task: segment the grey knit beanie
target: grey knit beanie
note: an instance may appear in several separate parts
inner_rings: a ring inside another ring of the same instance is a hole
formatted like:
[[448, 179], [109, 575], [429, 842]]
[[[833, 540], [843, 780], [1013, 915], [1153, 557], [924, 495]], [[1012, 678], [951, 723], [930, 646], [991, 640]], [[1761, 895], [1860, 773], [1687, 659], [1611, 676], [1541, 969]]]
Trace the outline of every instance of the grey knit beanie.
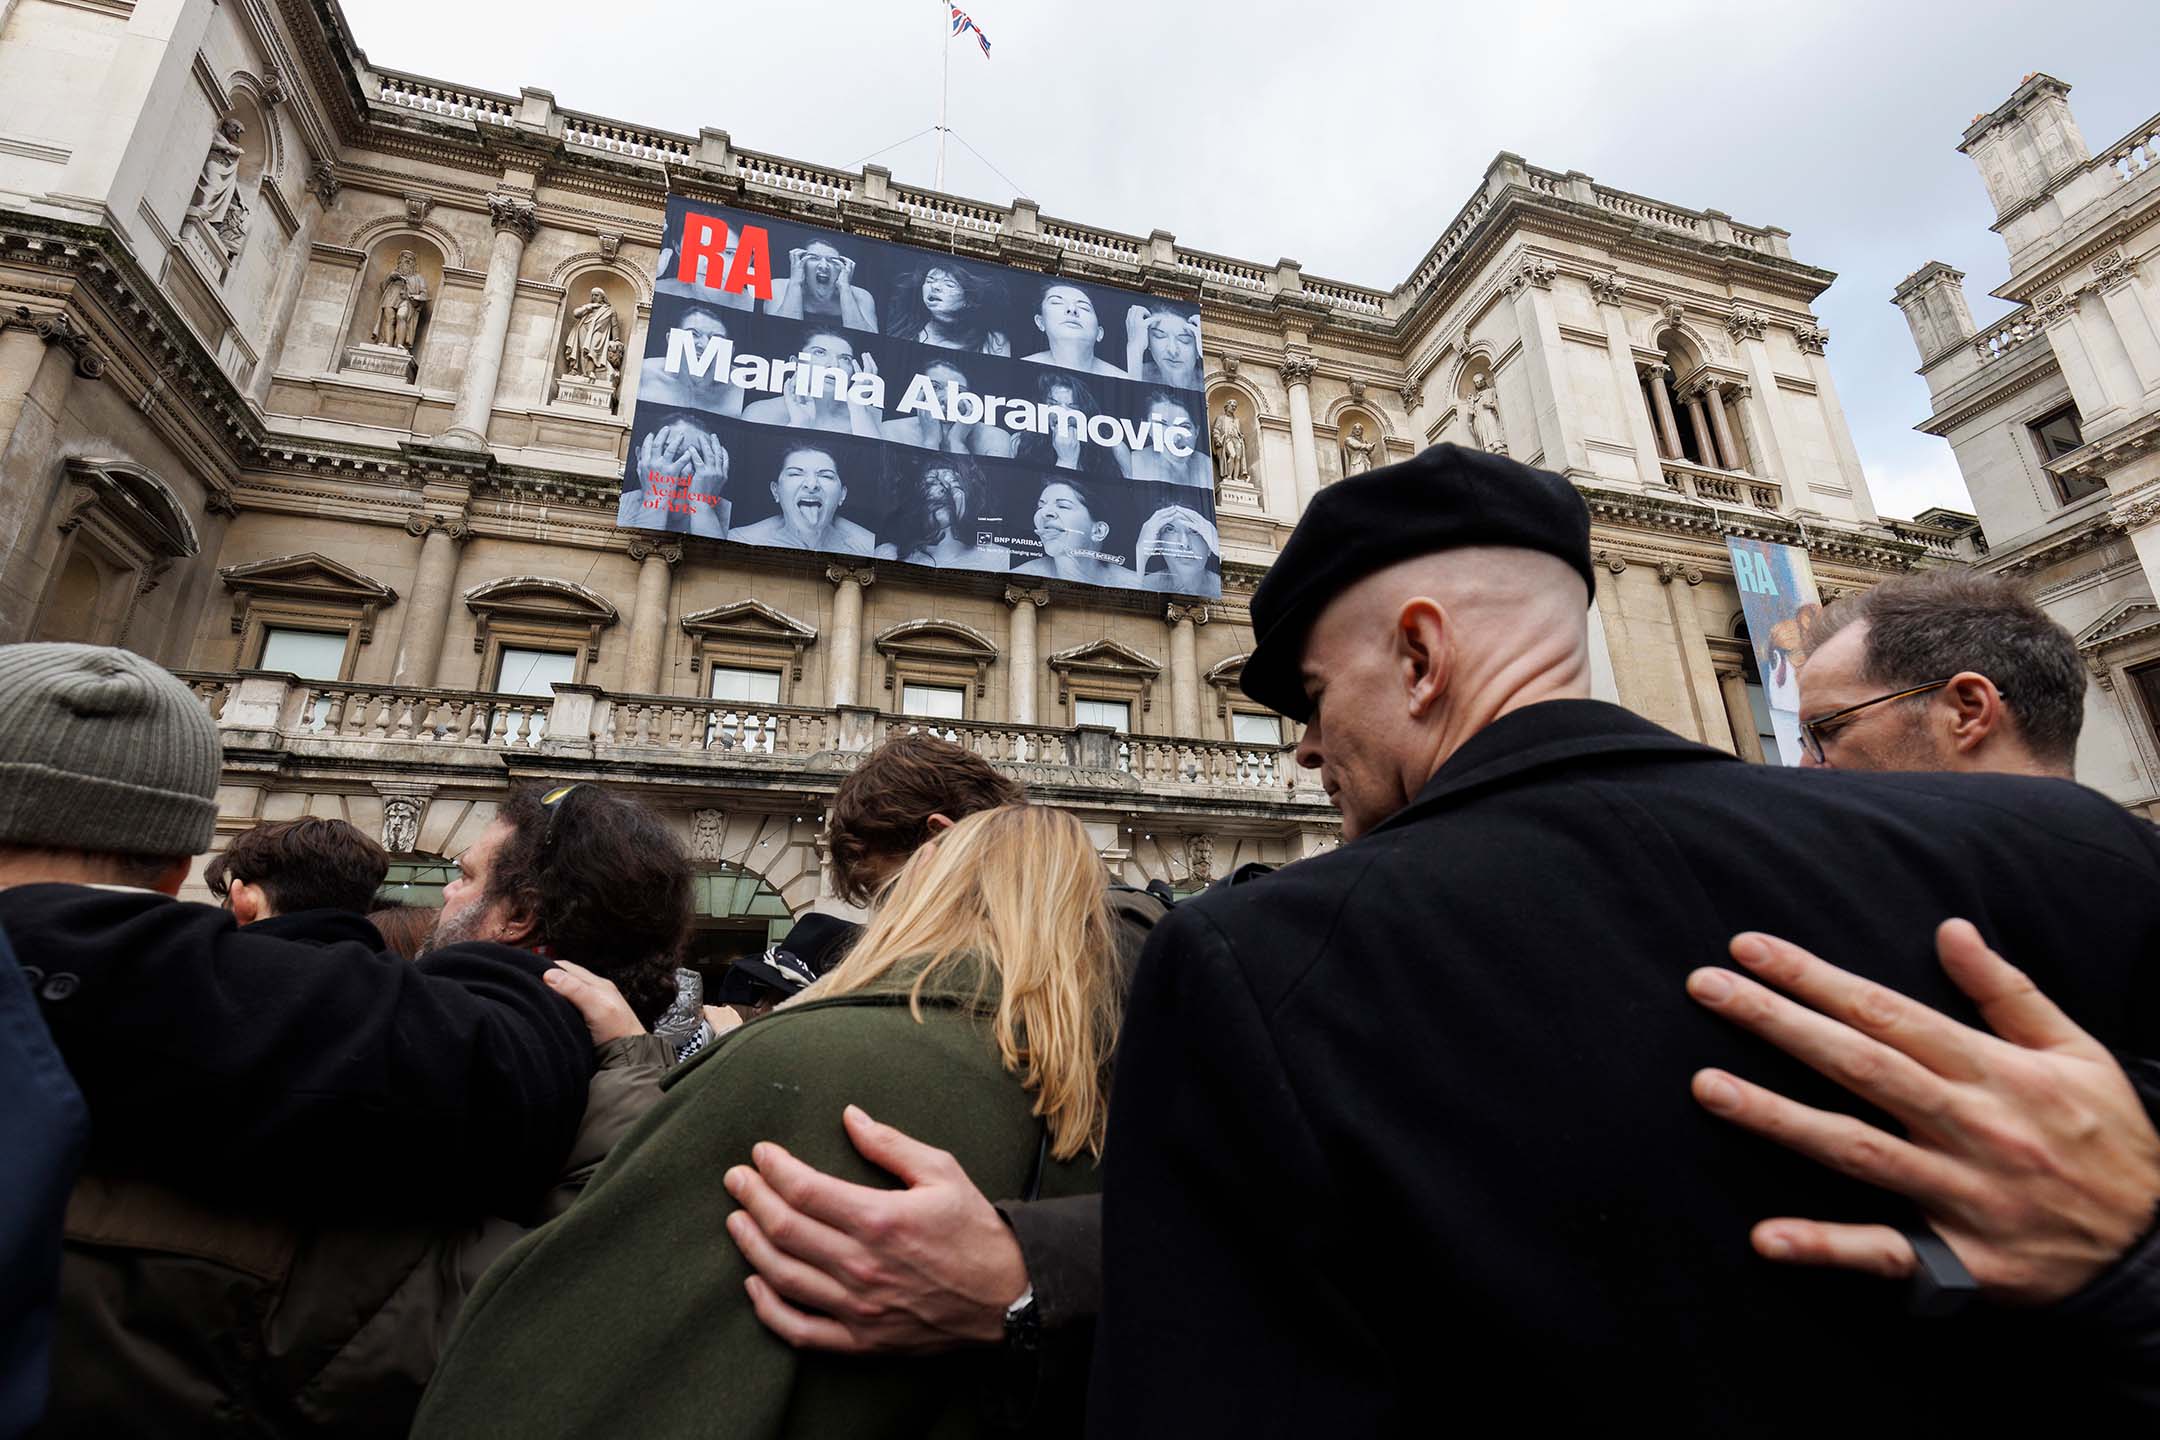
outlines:
[[72, 644], [0, 645], [0, 844], [161, 857], [193, 856], [207, 849], [213, 835], [222, 755], [216, 724], [190, 688], [160, 666], [124, 649]]

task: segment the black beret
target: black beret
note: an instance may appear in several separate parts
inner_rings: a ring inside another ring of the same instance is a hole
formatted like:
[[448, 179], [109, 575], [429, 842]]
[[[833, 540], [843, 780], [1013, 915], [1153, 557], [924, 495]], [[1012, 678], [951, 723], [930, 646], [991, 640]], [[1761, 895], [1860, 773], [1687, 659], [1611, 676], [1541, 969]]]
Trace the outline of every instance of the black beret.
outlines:
[[1300, 669], [1306, 635], [1328, 603], [1355, 582], [1396, 563], [1425, 554], [1470, 546], [1506, 546], [1542, 551], [1569, 562], [1582, 577], [1590, 600], [1595, 596], [1587, 508], [1567, 478], [1482, 451], [1441, 443], [1404, 460], [1327, 486], [1316, 495], [1254, 595], [1250, 608], [1256, 645], [1242, 666], [1241, 688], [1253, 699], [1301, 722], [1310, 717]]

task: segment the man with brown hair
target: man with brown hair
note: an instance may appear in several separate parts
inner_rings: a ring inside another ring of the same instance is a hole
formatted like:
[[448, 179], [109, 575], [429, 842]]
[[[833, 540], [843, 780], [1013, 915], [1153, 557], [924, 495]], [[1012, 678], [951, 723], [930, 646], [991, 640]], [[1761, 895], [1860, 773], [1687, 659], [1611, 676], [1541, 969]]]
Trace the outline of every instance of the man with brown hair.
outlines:
[[937, 737], [919, 732], [895, 735], [874, 750], [839, 787], [829, 809], [828, 840], [836, 891], [849, 902], [864, 907], [922, 844], [969, 814], [1025, 800], [1024, 788], [1000, 774], [984, 759]]
[[389, 866], [388, 854], [381, 846], [346, 821], [304, 816], [295, 820], [263, 823], [239, 834], [205, 867], [204, 883], [241, 926], [313, 909], [365, 914], [372, 908]]

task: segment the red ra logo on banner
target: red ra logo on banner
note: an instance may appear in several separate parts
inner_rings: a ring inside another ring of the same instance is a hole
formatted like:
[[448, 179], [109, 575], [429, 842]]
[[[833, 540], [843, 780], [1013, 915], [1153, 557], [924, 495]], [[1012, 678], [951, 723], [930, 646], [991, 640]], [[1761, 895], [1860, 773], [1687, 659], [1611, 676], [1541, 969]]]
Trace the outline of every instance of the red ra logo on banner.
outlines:
[[677, 279], [684, 283], [697, 284], [701, 260], [704, 264], [707, 286], [714, 285], [713, 277], [724, 275], [717, 287], [727, 292], [747, 293], [760, 300], [771, 300], [767, 231], [761, 226], [743, 226], [738, 243], [730, 245], [730, 226], [722, 219], [693, 212], [686, 212]]

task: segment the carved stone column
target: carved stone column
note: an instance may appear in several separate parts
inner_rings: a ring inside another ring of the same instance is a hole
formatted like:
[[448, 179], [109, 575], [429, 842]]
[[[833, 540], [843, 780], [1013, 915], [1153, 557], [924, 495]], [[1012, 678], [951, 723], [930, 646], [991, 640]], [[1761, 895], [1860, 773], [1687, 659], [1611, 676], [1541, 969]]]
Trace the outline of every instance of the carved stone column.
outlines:
[[505, 193], [488, 196], [494, 236], [484, 288], [480, 325], [471, 347], [451, 426], [441, 438], [446, 442], [485, 449], [488, 421], [493, 409], [523, 250], [538, 226], [532, 201]]
[[1739, 669], [1722, 668], [1717, 671], [1718, 685], [1736, 755], [1749, 763], [1760, 764], [1765, 762], [1744, 675]]
[[1736, 447], [1725, 408], [1722, 381], [1705, 381], [1702, 390], [1702, 401], [1709, 414], [1722, 468], [1731, 471], [1744, 471], [1746, 467]]
[[422, 540], [413, 591], [404, 609], [405, 617], [392, 674], [392, 684], [400, 686], [433, 687], [437, 682], [437, 672], [450, 613], [460, 547], [471, 533], [463, 516], [442, 517], [415, 512], [406, 519], [406, 530]]
[[[1826, 357], [1828, 332], [1818, 327], [1804, 327], [1795, 331], [1795, 341], [1806, 358], [1833, 444], [1840, 476], [1851, 491], [1859, 519], [1871, 523], [1878, 519], [1844, 411]], [[1796, 467], [1784, 477], [1789, 503], [1795, 508], [1812, 508], [1813, 499]], [[2070, 368], [2065, 361], [2064, 372], [2067, 377]]]
[[662, 694], [663, 690], [663, 664], [670, 617], [671, 570], [682, 558], [683, 550], [680, 542], [632, 539], [627, 551], [640, 565], [631, 626], [630, 647], [624, 684], [633, 693]]
[[1525, 255], [1508, 283], [1522, 346], [1520, 361], [1528, 384], [1543, 468], [1558, 472], [1587, 467], [1587, 455], [1571, 412], [1559, 402], [1566, 359], [1551, 291], [1559, 270], [1551, 260], [1537, 255]]
[[1211, 613], [1205, 604], [1172, 604], [1167, 607], [1165, 617], [1170, 629], [1169, 641], [1172, 708], [1172, 733], [1182, 737], [1198, 737], [1200, 724], [1199, 703], [1200, 679], [1197, 666], [1195, 626], [1207, 623]]
[[1320, 487], [1309, 385], [1317, 364], [1309, 354], [1290, 354], [1280, 362], [1278, 367], [1287, 388], [1292, 441], [1297, 513], [1301, 516]]
[[1707, 466], [1715, 466], [1717, 462], [1715, 442], [1710, 430], [1706, 411], [1700, 391], [1696, 390], [1688, 394], [1685, 401], [1690, 419], [1690, 424], [1702, 463]]
[[1645, 366], [1643, 373], [1651, 396], [1664, 458], [1675, 460], [1683, 458], [1680, 436], [1666, 381], [1671, 368], [1661, 363]]
[[828, 659], [827, 704], [834, 707], [852, 706], [858, 703], [863, 633], [863, 590], [876, 579], [874, 568], [831, 565], [825, 572], [828, 579], [836, 585], [832, 632], [832, 648]]
[[1037, 703], [1039, 683], [1037, 637], [1037, 611], [1047, 603], [1048, 592], [1011, 585], [1004, 591], [1004, 598], [1011, 607], [1007, 653], [1007, 684], [1009, 719], [1013, 724], [1030, 725], [1038, 723]]
[[1629, 286], [1617, 272], [1592, 278], [1590, 285], [1605, 333], [1608, 359], [1640, 481], [1647, 488], [1662, 488], [1661, 452], [1653, 429], [1651, 415], [1643, 404], [1630, 403], [1641, 387], [1625, 322], [1624, 301]]

